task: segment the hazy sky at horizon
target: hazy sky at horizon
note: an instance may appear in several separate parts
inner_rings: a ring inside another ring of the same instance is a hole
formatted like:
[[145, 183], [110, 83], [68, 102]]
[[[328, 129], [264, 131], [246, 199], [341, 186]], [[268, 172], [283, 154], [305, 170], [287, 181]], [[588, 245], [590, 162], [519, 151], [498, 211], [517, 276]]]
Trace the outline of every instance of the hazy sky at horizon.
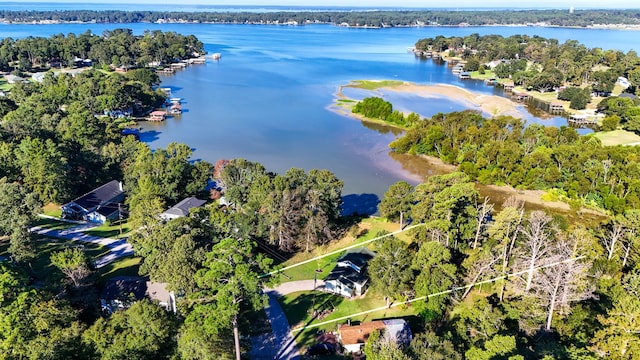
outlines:
[[[451, 0], [444, 2], [428, 0], [310, 0], [180, 0], [179, 5], [193, 4], [204, 5], [228, 5], [232, 6], [251, 5], [257, 5], [266, 6], [270, 5], [293, 6], [346, 6], [369, 7], [402, 7], [425, 8], [506, 8], [546, 8], [559, 9], [568, 8], [572, 6], [576, 9], [585, 8], [640, 8], [640, 4], [632, 5], [632, 1], [626, 0], [611, 0], [604, 2], [600, 0], [524, 0], [516, 2], [509, 0]], [[135, 4], [156, 4], [167, 5], [176, 4], [176, 0], [62, 0], [58, 1], [36, 0], [7, 0], [1, 2], [8, 2], [31, 3], [35, 2], [46, 3], [91, 3], [116, 4], [120, 3]]]

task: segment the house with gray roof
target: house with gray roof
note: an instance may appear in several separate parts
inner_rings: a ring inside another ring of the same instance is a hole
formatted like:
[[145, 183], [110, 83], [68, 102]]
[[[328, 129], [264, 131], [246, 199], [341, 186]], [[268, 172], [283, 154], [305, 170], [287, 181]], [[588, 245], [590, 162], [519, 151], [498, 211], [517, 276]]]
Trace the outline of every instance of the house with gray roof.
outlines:
[[349, 298], [364, 295], [368, 284], [369, 278], [366, 272], [367, 263], [373, 258], [374, 253], [364, 248], [350, 252], [341, 257], [334, 268], [324, 280], [324, 290], [329, 292]]
[[120, 203], [124, 200], [124, 193], [122, 183], [116, 180], [112, 180], [62, 206], [62, 217], [66, 219], [89, 221], [90, 222], [103, 223], [109, 220], [114, 220], [119, 218], [121, 209]]
[[108, 280], [100, 296], [101, 309], [106, 314], [110, 314], [118, 310], [126, 309], [135, 302], [146, 298], [156, 303], [168, 311], [176, 313], [176, 302], [174, 293], [166, 289], [167, 284], [163, 283], [152, 282], [147, 279], [142, 277], [124, 276], [120, 276]]
[[206, 200], [201, 200], [194, 197], [189, 197], [184, 199], [177, 204], [172, 207], [159, 215], [164, 221], [168, 221], [176, 218], [188, 216], [191, 209], [196, 208], [203, 206], [206, 202]]

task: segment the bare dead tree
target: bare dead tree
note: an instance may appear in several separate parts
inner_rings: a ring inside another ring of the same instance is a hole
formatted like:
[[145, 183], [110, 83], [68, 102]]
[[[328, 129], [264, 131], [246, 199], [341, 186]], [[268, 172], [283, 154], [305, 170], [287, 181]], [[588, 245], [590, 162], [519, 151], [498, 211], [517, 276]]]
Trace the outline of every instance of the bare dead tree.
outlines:
[[494, 204], [490, 203], [488, 197], [485, 197], [482, 203], [476, 204], [477, 220], [477, 224], [475, 236], [472, 248], [476, 249], [479, 240], [481, 235], [487, 224], [488, 220], [488, 216], [493, 210]]
[[602, 243], [605, 248], [607, 252], [607, 259], [611, 260], [615, 252], [617, 245], [624, 237], [626, 232], [624, 226], [619, 222], [614, 220], [614, 221], [602, 234], [600, 238]]
[[529, 216], [527, 223], [521, 228], [520, 232], [523, 238], [523, 241], [519, 248], [520, 252], [519, 260], [520, 266], [517, 267], [526, 270], [525, 288], [524, 291], [528, 292], [531, 288], [534, 275], [546, 259], [549, 252], [549, 243], [552, 238], [550, 226], [551, 218], [550, 216], [541, 211], [533, 211]]
[[589, 264], [576, 253], [575, 245], [567, 241], [559, 241], [554, 245], [552, 250], [547, 259], [549, 267], [542, 269], [540, 276], [536, 277], [534, 285], [535, 292], [542, 302], [546, 304], [547, 312], [547, 316], [545, 328], [548, 332], [551, 328], [554, 313], [558, 311], [563, 315], [569, 312], [571, 303], [583, 300], [592, 296], [593, 292], [593, 287], [587, 279], [587, 272], [589, 268]]

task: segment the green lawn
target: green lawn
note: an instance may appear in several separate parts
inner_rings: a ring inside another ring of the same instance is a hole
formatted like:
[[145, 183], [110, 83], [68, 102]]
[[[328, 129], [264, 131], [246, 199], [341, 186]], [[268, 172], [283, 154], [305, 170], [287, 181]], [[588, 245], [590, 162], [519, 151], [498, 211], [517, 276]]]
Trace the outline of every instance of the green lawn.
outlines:
[[78, 224], [63, 221], [47, 218], [38, 218], [31, 226], [38, 226], [49, 229], [54, 230], [59, 230], [66, 229], [78, 226]]
[[485, 72], [484, 74], [480, 74], [479, 71], [474, 71], [470, 72], [470, 77], [473, 79], [483, 80], [496, 77], [492, 70], [485, 70]]
[[[302, 252], [295, 255], [290, 259], [282, 264], [283, 267], [299, 263], [308, 259], [311, 259], [320, 255], [332, 252], [345, 247], [366, 241], [378, 236], [379, 232], [384, 231], [390, 232], [398, 230], [398, 225], [387, 221], [381, 218], [368, 218], [363, 220], [358, 226], [359, 227], [358, 236], [355, 238], [350, 234], [339, 240], [334, 241], [327, 245], [319, 247], [308, 253]], [[282, 282], [301, 280], [310, 280], [314, 278], [314, 273], [316, 269], [322, 270], [317, 275], [318, 280], [326, 277], [333, 268], [337, 260], [345, 253], [339, 253], [287, 270], [283, 271], [280, 280]], [[404, 233], [395, 236], [408, 242], [408, 235]], [[375, 242], [369, 244], [368, 247], [374, 246]]]
[[127, 257], [119, 258], [119, 259], [99, 269], [99, 272], [103, 279], [106, 279], [119, 276], [138, 276], [138, 272], [141, 259], [140, 257], [129, 256]]
[[[331, 312], [320, 319], [313, 314], [314, 292], [307, 291], [291, 293], [278, 299], [290, 324], [293, 329], [347, 316], [372, 309], [386, 306], [384, 299], [369, 289], [364, 297], [357, 299], [347, 299], [336, 295], [320, 292], [315, 292], [315, 310]], [[377, 319], [396, 318], [415, 315], [412, 307], [398, 306], [355, 317], [349, 318], [355, 322], [365, 322]], [[346, 319], [316, 327], [294, 332], [298, 345], [302, 348], [313, 344], [318, 330], [331, 331], [337, 330], [338, 325], [346, 323]]]
[[0, 91], [10, 91], [13, 87], [14, 86], [13, 84], [9, 84], [3, 76], [1, 79], [0, 77]]
[[60, 251], [70, 247], [80, 247], [92, 258], [96, 258], [108, 254], [109, 250], [106, 248], [95, 244], [74, 242], [70, 240], [56, 239], [43, 237], [37, 240], [37, 253], [36, 258], [30, 263], [34, 274], [38, 279], [45, 280], [52, 280], [61, 275], [57, 269], [51, 264], [50, 257], [54, 252]]
[[640, 136], [632, 132], [627, 131], [623, 130], [615, 130], [613, 131], [601, 132], [597, 132], [591, 135], [599, 138], [604, 146], [628, 145], [632, 145], [640, 144]]
[[131, 227], [126, 220], [119, 222], [114, 222], [113, 224], [109, 225], [104, 224], [89, 230], [84, 231], [85, 234], [95, 236], [107, 238], [117, 238], [125, 236], [131, 231]]

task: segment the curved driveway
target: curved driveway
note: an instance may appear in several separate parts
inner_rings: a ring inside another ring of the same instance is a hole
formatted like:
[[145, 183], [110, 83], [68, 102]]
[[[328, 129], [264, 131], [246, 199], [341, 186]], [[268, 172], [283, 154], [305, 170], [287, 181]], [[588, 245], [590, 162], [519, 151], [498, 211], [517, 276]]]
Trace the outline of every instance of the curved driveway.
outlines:
[[[296, 360], [300, 359], [300, 353], [291, 330], [290, 330], [288, 321], [280, 305], [277, 300], [278, 297], [294, 292], [301, 291], [310, 291], [314, 289], [314, 280], [304, 280], [283, 283], [273, 289], [265, 288], [264, 292], [268, 297], [268, 305], [264, 308], [271, 325], [272, 331], [270, 334], [265, 334], [252, 339], [252, 349], [250, 353], [250, 358], [256, 360]], [[316, 284], [317, 288], [324, 286], [324, 281], [317, 279]]]

